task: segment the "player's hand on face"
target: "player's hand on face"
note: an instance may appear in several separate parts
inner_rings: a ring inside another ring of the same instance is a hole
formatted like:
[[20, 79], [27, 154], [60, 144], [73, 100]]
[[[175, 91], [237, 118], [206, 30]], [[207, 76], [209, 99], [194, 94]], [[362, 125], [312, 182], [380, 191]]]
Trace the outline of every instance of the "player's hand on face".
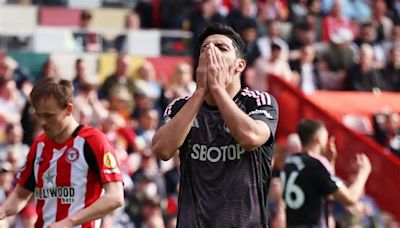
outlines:
[[207, 51], [208, 47], [206, 46], [201, 52], [199, 58], [199, 62], [196, 71], [196, 79], [197, 89], [202, 89], [206, 91], [206, 93], [208, 89], [207, 86], [207, 63], [208, 65]]
[[222, 53], [215, 45], [211, 43], [210, 47], [207, 51], [208, 55], [208, 61], [209, 61], [207, 78], [208, 86], [210, 90], [218, 88], [224, 88], [232, 82], [232, 75], [229, 71], [229, 67], [225, 59], [222, 54]]
[[329, 139], [326, 151], [326, 155], [325, 155], [330, 162], [335, 161], [337, 156], [337, 150], [335, 141], [335, 137], [334, 136], [330, 136]]
[[368, 174], [370, 173], [372, 168], [371, 163], [367, 155], [363, 154], [357, 154], [357, 167], [358, 165], [359, 172], [363, 172]]

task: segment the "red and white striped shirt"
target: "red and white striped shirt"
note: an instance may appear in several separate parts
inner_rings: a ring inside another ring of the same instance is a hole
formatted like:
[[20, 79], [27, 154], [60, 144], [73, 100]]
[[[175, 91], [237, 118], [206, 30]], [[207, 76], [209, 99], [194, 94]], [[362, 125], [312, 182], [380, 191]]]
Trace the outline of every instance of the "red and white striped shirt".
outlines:
[[[23, 187], [33, 192], [36, 200], [36, 209], [38, 217], [35, 227], [46, 227], [55, 222], [63, 219], [94, 203], [101, 196], [102, 190], [102, 185], [111, 182], [117, 182], [122, 181], [122, 179], [116, 155], [113, 149], [102, 132], [93, 127], [80, 125], [74, 132], [70, 138], [63, 144], [59, 144], [47, 138], [45, 134], [41, 135], [34, 143], [29, 152], [26, 163], [21, 169], [18, 175], [18, 184]], [[99, 227], [101, 220], [95, 220], [78, 227]]]

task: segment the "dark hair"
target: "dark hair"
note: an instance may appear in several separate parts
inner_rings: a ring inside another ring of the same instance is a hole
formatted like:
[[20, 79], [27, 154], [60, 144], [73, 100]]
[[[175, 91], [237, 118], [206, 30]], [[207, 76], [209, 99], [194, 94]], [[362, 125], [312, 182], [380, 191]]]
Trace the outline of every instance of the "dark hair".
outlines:
[[231, 39], [234, 47], [235, 47], [237, 55], [241, 58], [246, 59], [247, 55], [247, 50], [246, 45], [241, 36], [230, 27], [224, 24], [218, 23], [214, 23], [216, 24], [212, 24], [205, 28], [205, 29], [201, 34], [199, 37], [198, 42], [199, 46], [201, 46], [206, 38], [209, 36], [217, 34], [223, 35]]
[[44, 78], [36, 83], [30, 94], [30, 98], [33, 106], [35, 107], [41, 100], [51, 97], [53, 97], [61, 108], [66, 108], [68, 104], [73, 102], [73, 86], [71, 82], [67, 80], [61, 79], [61, 80], [53, 78]]
[[75, 67], [77, 67], [81, 62], [82, 64], [83, 60], [82, 58], [77, 58], [79, 59], [76, 59], [75, 63]]
[[86, 21], [92, 19], [93, 16], [91, 12], [87, 10], [86, 10], [82, 11], [82, 12], [80, 16], [80, 20], [82, 21]]
[[297, 132], [300, 138], [301, 142], [303, 146], [308, 145], [311, 143], [318, 130], [320, 130], [325, 125], [320, 121], [318, 120], [306, 119], [300, 122], [297, 127]]

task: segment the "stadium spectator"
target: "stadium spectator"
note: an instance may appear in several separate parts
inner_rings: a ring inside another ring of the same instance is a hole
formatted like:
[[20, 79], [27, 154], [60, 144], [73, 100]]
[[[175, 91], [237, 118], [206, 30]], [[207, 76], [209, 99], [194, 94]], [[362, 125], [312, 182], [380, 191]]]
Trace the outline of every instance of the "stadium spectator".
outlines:
[[[154, 101], [152, 102], [157, 102], [161, 95], [161, 84], [158, 80], [159, 78], [156, 74], [156, 72], [153, 64], [149, 61], [146, 61], [138, 68], [136, 77], [134, 82], [136, 87], [145, 88], [148, 96]], [[159, 80], [162, 80], [161, 76]]]
[[353, 36], [351, 31], [347, 29], [338, 29], [336, 33], [332, 34], [332, 41], [327, 49], [323, 52], [320, 64], [322, 88], [329, 90], [344, 90], [346, 85], [346, 78], [347, 76], [346, 71], [352, 68], [356, 63], [356, 52], [352, 46], [352, 42]]
[[318, 65], [315, 58], [316, 52], [315, 47], [311, 44], [305, 45], [300, 49], [300, 58], [290, 63], [291, 68], [292, 72], [298, 76], [295, 77], [299, 77], [299, 81], [298, 86], [304, 93], [309, 94], [313, 93], [314, 91], [322, 89], [321, 78], [319, 70]]
[[400, 46], [396, 47], [395, 47], [390, 51], [389, 60], [385, 68], [383, 69], [382, 74], [383, 77], [388, 91], [399, 92], [400, 92]]
[[321, 10], [321, 0], [309, 0], [308, 3], [308, 9], [309, 13], [308, 15], [307, 22], [313, 30], [315, 34], [316, 37], [315, 38], [318, 42], [322, 40], [322, 28], [323, 14]]
[[258, 35], [257, 22], [252, 19], [247, 19], [243, 21], [243, 22], [241, 30], [237, 30], [240, 34], [245, 42], [247, 46], [247, 65], [248, 67], [252, 67], [257, 58], [260, 56], [260, 51], [257, 44]]
[[80, 16], [80, 22], [79, 26], [80, 26], [78, 31], [74, 32], [73, 36], [74, 36], [78, 50], [81, 50], [85, 52], [98, 52], [104, 50], [106, 50], [106, 46], [105, 41], [101, 35], [93, 30], [92, 26], [93, 20], [93, 16], [91, 12], [86, 10], [83, 10]]
[[110, 93], [114, 86], [120, 86], [126, 88], [126, 89], [131, 95], [132, 99], [133, 99], [135, 88], [134, 82], [130, 75], [131, 65], [131, 61], [128, 55], [121, 54], [117, 56], [116, 63], [116, 69], [114, 73], [112, 75], [108, 76], [99, 89], [99, 98], [102, 99], [107, 99], [110, 95]]
[[375, 135], [374, 137], [377, 142], [395, 154], [400, 157], [400, 119], [399, 114], [387, 111], [378, 113], [373, 116], [373, 120], [375, 131]]
[[[371, 14], [370, 3], [364, 0], [340, 0], [342, 6], [343, 16], [346, 18], [350, 20], [354, 20], [354, 22], [362, 23], [367, 21], [370, 20]], [[325, 14], [329, 13], [332, 9], [334, 5], [334, 3], [338, 0], [323, 0], [321, 1], [322, 5], [322, 9], [324, 14]]]
[[235, 31], [242, 31], [244, 28], [246, 24], [253, 24], [257, 25], [257, 22], [255, 18], [257, 11], [257, 10], [256, 6], [254, 2], [250, 0], [240, 0], [239, 3], [238, 7], [233, 9], [227, 16], [226, 19], [228, 25], [232, 27]]
[[306, 0], [297, 0], [295, 1], [291, 1], [287, 4], [289, 4], [288, 9], [289, 7], [289, 21], [291, 21], [292, 22], [294, 27], [297, 27], [298, 25], [305, 24], [308, 22], [307, 19], [309, 13], [308, 3], [308, 1]]
[[287, 7], [282, 1], [276, 0], [267, 0], [263, 1], [259, 1], [258, 4], [260, 11], [258, 18], [260, 22], [264, 23], [268, 21], [286, 21], [288, 17], [288, 11]]
[[[272, 144], [274, 140], [275, 130], [278, 119], [277, 112], [277, 105], [275, 99], [267, 93], [256, 92], [245, 89], [241, 90], [240, 76], [246, 66], [245, 55], [246, 49], [244, 41], [233, 29], [225, 25], [217, 24], [207, 28], [200, 37], [199, 42], [201, 52], [196, 75], [197, 81], [197, 91], [189, 98], [182, 98], [171, 103], [165, 111], [164, 119], [165, 123], [157, 132], [153, 139], [153, 151], [160, 159], [167, 160], [173, 157], [179, 148], [181, 163], [181, 176], [177, 227], [205, 227], [212, 226], [219, 227], [246, 226], [250, 227], [267, 226], [266, 207], [266, 200], [271, 172]], [[261, 161], [255, 165], [254, 159]]]
[[[3, 160], [0, 164], [0, 203], [3, 204], [13, 188], [13, 182], [15, 173], [13, 173], [11, 164]], [[14, 217], [9, 220], [1, 220], [0, 222], [0, 226], [3, 227], [11, 227], [14, 221]]]
[[72, 83], [74, 87], [74, 95], [77, 95], [79, 92], [81, 88], [81, 85], [86, 81], [88, 81], [85, 63], [83, 59], [82, 58], [78, 58], [75, 62], [75, 76], [72, 81]]
[[11, 151], [15, 153], [14, 157], [17, 157], [16, 165], [21, 166], [22, 166], [25, 161], [25, 158], [29, 150], [29, 146], [23, 143], [22, 140], [23, 134], [23, 130], [20, 124], [18, 123], [9, 123], [6, 125], [5, 132], [5, 138], [4, 143], [0, 143], [0, 162], [2, 161], [6, 161], [8, 156], [9, 151]]
[[151, 142], [153, 137], [156, 132], [158, 126], [159, 120], [159, 114], [156, 109], [152, 108], [143, 109], [139, 117], [138, 125], [135, 129], [135, 131], [138, 137], [137, 140], [141, 140], [144, 144], [146, 149], [147, 148], [151, 148]]
[[279, 44], [272, 43], [270, 49], [271, 49], [271, 53], [270, 57], [259, 57], [256, 61], [254, 65], [255, 71], [255, 77], [253, 81], [253, 86], [252, 84], [250, 88], [262, 91], [268, 91], [267, 78], [269, 75], [273, 75], [279, 77], [283, 79], [292, 85], [297, 86], [298, 82], [298, 78], [295, 78], [296, 75], [293, 74], [288, 63], [285, 58], [281, 57], [284, 55], [282, 48]]
[[260, 52], [260, 56], [261, 56], [268, 59], [271, 55], [272, 53], [271, 47], [272, 43], [274, 43], [280, 46], [282, 50], [282, 52], [281, 59], [282, 57], [285, 61], [286, 60], [289, 54], [289, 47], [287, 43], [281, 36], [281, 31], [280, 22], [278, 21], [267, 21], [265, 23], [268, 32], [267, 35], [261, 37], [257, 40], [257, 44]]
[[188, 30], [192, 32], [192, 46], [193, 50], [192, 51], [194, 63], [195, 67], [197, 64], [197, 59], [200, 53], [199, 48], [197, 41], [198, 37], [207, 26], [212, 23], [225, 23], [226, 21], [225, 17], [218, 12], [213, 0], [205, 0], [200, 3], [198, 7], [195, 7], [188, 20], [190, 25]]
[[373, 49], [373, 62], [371, 63], [373, 67], [377, 69], [381, 69], [385, 66], [386, 62], [386, 58], [385, 53], [383, 47], [380, 42], [377, 42], [377, 29], [370, 23], [365, 23], [361, 25], [360, 32], [360, 36], [354, 42], [357, 46], [359, 52], [359, 50], [362, 45], [362, 44], [366, 44], [370, 45]]
[[352, 37], [355, 37], [354, 29], [353, 26], [349, 20], [343, 16], [343, 9], [342, 2], [339, 0], [335, 0], [332, 7], [330, 14], [326, 16], [323, 20], [322, 27], [323, 35], [322, 39], [323, 41], [328, 43], [332, 41], [332, 37], [338, 30], [343, 29], [349, 30], [351, 33]]
[[[0, 218], [4, 219], [19, 212], [35, 192], [38, 217], [35, 226], [40, 227], [70, 227], [82, 224], [91, 227], [95, 227], [95, 221], [119, 207], [123, 206], [123, 185], [115, 153], [103, 134], [98, 130], [91, 127], [81, 125], [72, 117], [73, 107], [72, 103], [73, 93], [72, 82], [50, 78], [46, 78], [35, 85], [30, 95], [33, 106], [45, 133], [38, 138], [32, 146], [27, 158], [26, 166], [22, 169], [18, 176], [18, 185], [0, 208]], [[50, 189], [56, 189], [58, 196], [48, 196]], [[56, 156], [57, 152], [67, 151]], [[93, 164], [98, 164], [94, 169]], [[86, 188], [90, 185], [90, 190]], [[58, 191], [63, 193], [58, 195]]]
[[391, 50], [395, 48], [400, 47], [400, 24], [396, 23], [393, 27], [391, 31], [391, 33], [389, 39], [388, 39], [382, 43], [385, 53], [385, 56], [388, 57]]
[[41, 74], [40, 77], [43, 78], [52, 78], [59, 79], [60, 77], [59, 71], [57, 66], [54, 61], [50, 58], [48, 58], [46, 62], [43, 65], [41, 70]]
[[377, 92], [386, 90], [384, 79], [382, 75], [378, 70], [373, 67], [373, 55], [374, 51], [372, 47], [368, 44], [362, 44], [360, 48], [359, 63], [349, 70], [347, 74], [348, 75], [347, 80], [347, 89], [353, 91], [364, 91]]
[[334, 161], [334, 157], [330, 158], [326, 154], [330, 154], [331, 146], [328, 142], [328, 132], [323, 123], [315, 120], [306, 119], [300, 122], [297, 129], [302, 145], [302, 152], [293, 154], [286, 158], [284, 168], [281, 174], [281, 179], [284, 184], [284, 188], [282, 196], [286, 204], [286, 209], [287, 227], [329, 227], [328, 222], [329, 210], [327, 209], [328, 203], [326, 198], [330, 193], [341, 202], [347, 206], [351, 206], [355, 205], [363, 194], [364, 186], [371, 171], [371, 164], [368, 158], [365, 154], [357, 155], [356, 166], [357, 164], [357, 175], [353, 183], [347, 188], [332, 172], [332, 165], [329, 160]]
[[107, 100], [109, 105], [108, 109], [111, 111], [116, 112], [123, 118], [125, 122], [128, 121], [135, 107], [135, 103], [129, 90], [125, 87], [121, 85], [117, 85], [113, 86], [110, 92]]
[[15, 81], [7, 79], [0, 77], [0, 107], [3, 107], [0, 110], [0, 127], [1, 125], [5, 126], [8, 123], [18, 123], [21, 119], [21, 111], [23, 108], [25, 100], [21, 93], [17, 89]]
[[299, 53], [301, 48], [306, 45], [314, 45], [316, 41], [316, 35], [315, 31], [310, 24], [307, 23], [305, 24], [298, 25], [295, 29], [294, 27], [294, 32], [291, 37], [289, 43], [290, 52], [289, 57], [290, 60], [296, 59], [299, 57], [300, 53]]
[[377, 0], [372, 2], [372, 12], [373, 10], [372, 17], [372, 21], [373, 25], [377, 28], [377, 36], [376, 38], [377, 42], [382, 42], [385, 40], [389, 39], [393, 26], [393, 21], [387, 15], [387, 6], [385, 1], [383, 0]]
[[98, 97], [97, 91], [98, 83], [91, 81], [87, 78], [82, 78], [79, 86], [79, 90], [76, 94], [74, 98], [74, 104], [75, 108], [74, 111], [74, 115], [77, 121], [82, 124], [86, 124], [95, 127], [100, 128], [103, 121], [107, 118], [109, 114], [106, 108], [101, 102]]
[[166, 87], [163, 96], [168, 104], [173, 100], [180, 97], [192, 95], [196, 88], [196, 84], [193, 80], [192, 71], [193, 73], [192, 66], [189, 64], [184, 62], [176, 65], [171, 81]]
[[124, 50], [126, 44], [125, 43], [127, 39], [127, 34], [128, 32], [137, 30], [141, 28], [141, 23], [139, 14], [135, 11], [132, 11], [128, 13], [125, 18], [125, 22], [124, 26], [125, 30], [124, 33], [117, 36], [114, 41], [114, 46], [115, 50], [119, 53], [122, 53]]

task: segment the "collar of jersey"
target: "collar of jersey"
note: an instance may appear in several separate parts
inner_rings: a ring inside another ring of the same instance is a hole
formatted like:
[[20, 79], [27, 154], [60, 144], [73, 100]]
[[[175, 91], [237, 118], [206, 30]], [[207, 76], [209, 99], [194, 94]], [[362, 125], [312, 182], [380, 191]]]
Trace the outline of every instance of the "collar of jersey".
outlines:
[[[203, 103], [203, 105], [204, 107], [211, 110], [218, 110], [218, 107], [215, 105], [216, 106], [208, 104], [205, 100]], [[242, 89], [240, 89], [237, 93], [232, 99], [233, 100], [236, 102], [237, 98], [240, 96]]]

